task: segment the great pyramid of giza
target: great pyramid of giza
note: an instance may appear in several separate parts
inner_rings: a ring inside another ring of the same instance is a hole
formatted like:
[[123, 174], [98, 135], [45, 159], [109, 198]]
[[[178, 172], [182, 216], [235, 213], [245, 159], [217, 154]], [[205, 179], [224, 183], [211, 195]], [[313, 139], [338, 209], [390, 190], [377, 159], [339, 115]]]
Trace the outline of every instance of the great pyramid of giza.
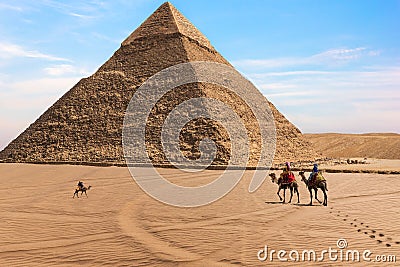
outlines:
[[[232, 66], [215, 49], [204, 35], [194, 26], [169, 2], [163, 4], [128, 37], [122, 43], [120, 48], [91, 76], [80, 81], [54, 104], [0, 153], [0, 160], [4, 162], [41, 162], [45, 163], [60, 162], [124, 164], [125, 160], [122, 145], [122, 129], [125, 112], [130, 100], [136, 91], [149, 77], [166, 68], [182, 63], [198, 61], [216, 62]], [[251, 144], [249, 162], [253, 164], [258, 154], [259, 132], [251, 121], [251, 111], [247, 111], [242, 100], [225, 88], [213, 84], [193, 83], [180, 86], [164, 95], [157, 104], [148, 120], [146, 127], [146, 143], [149, 156], [154, 164], [169, 164], [162, 150], [160, 135], [162, 124], [169, 112], [177, 105], [189, 99], [199, 97], [210, 97], [226, 102], [241, 116], [246, 123]], [[224, 129], [216, 122], [202, 117], [186, 125], [182, 130], [181, 151], [184, 156], [195, 159], [199, 157], [199, 141], [207, 137], [216, 143], [217, 151], [213, 165], [223, 165], [228, 162], [230, 155], [230, 140]], [[301, 131], [288, 121], [272, 104], [268, 102], [274, 116], [277, 142], [274, 162], [308, 160], [313, 160], [316, 155], [310, 144], [302, 136]]]

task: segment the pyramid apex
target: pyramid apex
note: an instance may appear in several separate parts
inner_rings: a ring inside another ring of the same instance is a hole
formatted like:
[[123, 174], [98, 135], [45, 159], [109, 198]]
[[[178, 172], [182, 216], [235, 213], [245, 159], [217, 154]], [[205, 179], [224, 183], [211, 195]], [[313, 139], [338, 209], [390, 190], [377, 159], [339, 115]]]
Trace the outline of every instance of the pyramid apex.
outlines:
[[175, 8], [171, 2], [167, 1], [165, 2], [161, 5], [160, 4], [159, 8], [164, 7]]
[[148, 37], [156, 35], [166, 35], [175, 33], [179, 33], [193, 40], [198, 42], [202, 46], [204, 46], [210, 49], [215, 50], [207, 38], [185, 17], [169, 2], [165, 2], [155, 11], [132, 33], [122, 42], [122, 45], [128, 45], [135, 40], [139, 38]]
[[165, 2], [161, 5], [166, 5], [173, 6], [171, 2], [167, 1]]

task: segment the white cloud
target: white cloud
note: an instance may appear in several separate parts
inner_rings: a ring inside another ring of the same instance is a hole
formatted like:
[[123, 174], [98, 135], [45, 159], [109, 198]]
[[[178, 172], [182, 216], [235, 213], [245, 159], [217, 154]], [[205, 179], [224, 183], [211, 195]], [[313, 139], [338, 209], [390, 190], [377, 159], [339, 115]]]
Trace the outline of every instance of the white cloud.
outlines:
[[313, 92], [311, 91], [288, 91], [290, 92], [274, 93], [264, 95], [268, 98], [273, 97], [286, 97], [303, 96], [309, 96], [313, 94]]
[[96, 17], [94, 16], [87, 15], [75, 13], [73, 12], [71, 12], [69, 13], [68, 14], [68, 15], [82, 19], [92, 19]]
[[45, 0], [40, 2], [39, 5], [47, 6], [60, 13], [73, 17], [86, 20], [90, 19], [94, 19], [101, 16], [101, 11], [105, 11], [107, 5], [105, 1], [77, 1], [75, 0], [62, 2], [62, 1]]
[[342, 48], [332, 49], [319, 53], [310, 56], [302, 57], [274, 58], [276, 59], [248, 59], [233, 61], [233, 65], [242, 68], [263, 69], [280, 68], [287, 67], [310, 66], [332, 65], [343, 64], [352, 61], [357, 60], [363, 57], [367, 57], [376, 56], [380, 55], [380, 51], [370, 50], [364, 47], [351, 48], [353, 49]]
[[24, 11], [23, 10], [23, 8], [19, 6], [15, 5], [6, 4], [4, 3], [0, 3], [0, 10], [2, 9], [15, 11], [20, 12]]
[[262, 90], [289, 89], [306, 89], [318, 87], [318, 91], [324, 91], [331, 90], [331, 94], [339, 90], [359, 90], [379, 92], [391, 90], [398, 90], [400, 83], [400, 67], [390, 67], [384, 68], [378, 67], [375, 69], [369, 68], [365, 70], [353, 70], [347, 71], [343, 70], [339, 71], [299, 71], [277, 72], [253, 73], [248, 74], [252, 81]]
[[276, 59], [248, 59], [233, 61], [232, 63], [235, 67], [250, 68], [278, 68], [282, 67], [293, 66], [304, 65], [309, 63], [309, 60], [306, 58], [278, 58]]
[[261, 90], [275, 91], [278, 90], [280, 91], [286, 89], [291, 89], [296, 88], [296, 84], [287, 83], [283, 82], [276, 82], [262, 83], [262, 79], [260, 83], [256, 82], [253, 82], [257, 84], [257, 88]]
[[58, 57], [51, 55], [42, 53], [38, 51], [26, 49], [18, 45], [7, 43], [0, 43], [0, 58], [7, 59], [17, 57], [22, 57], [31, 58], [42, 59], [52, 61], [71, 61], [69, 60], [64, 58]]
[[78, 68], [72, 65], [66, 64], [62, 64], [58, 65], [55, 65], [50, 67], [44, 68], [44, 72], [49, 75], [54, 76], [60, 76], [68, 74], [71, 75], [77, 75], [75, 74], [84, 75], [89, 75], [89, 72], [86, 70], [82, 68]]
[[312, 56], [311, 59], [313, 59], [319, 61], [340, 60], [338, 61], [346, 60], [350, 60], [357, 59], [361, 57], [366, 48], [362, 47], [357, 47], [359, 48], [349, 49], [334, 49], [323, 52]]
[[379, 56], [381, 53], [381, 51], [377, 50], [374, 51], [374, 50], [370, 51], [368, 53], [369, 56]]
[[332, 72], [324, 71], [314, 71], [306, 70], [304, 71], [288, 71], [276, 72], [272, 72], [260, 73], [250, 74], [250, 77], [256, 78], [264, 78], [278, 76], [296, 76], [311, 75], [315, 75], [328, 74]]

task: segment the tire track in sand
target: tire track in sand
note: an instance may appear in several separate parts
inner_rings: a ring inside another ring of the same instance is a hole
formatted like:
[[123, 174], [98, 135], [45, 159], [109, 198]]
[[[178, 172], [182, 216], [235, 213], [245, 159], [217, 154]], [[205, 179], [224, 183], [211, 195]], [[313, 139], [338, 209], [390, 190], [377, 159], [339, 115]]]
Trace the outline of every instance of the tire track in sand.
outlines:
[[196, 265], [199, 264], [205, 266], [232, 266], [231, 264], [219, 261], [213, 261], [200, 255], [172, 245], [170, 242], [164, 241], [158, 238], [141, 227], [140, 220], [136, 215], [140, 213], [141, 202], [131, 201], [124, 205], [117, 216], [120, 227], [125, 234], [133, 238], [144, 246], [155, 255], [169, 261], [182, 262], [191, 262], [196, 261]]

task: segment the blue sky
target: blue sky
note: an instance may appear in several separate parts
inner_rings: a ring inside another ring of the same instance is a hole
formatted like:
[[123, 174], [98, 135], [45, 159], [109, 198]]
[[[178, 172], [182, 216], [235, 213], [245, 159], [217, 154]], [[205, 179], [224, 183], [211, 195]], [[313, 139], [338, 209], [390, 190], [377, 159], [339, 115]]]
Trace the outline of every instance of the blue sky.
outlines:
[[[171, 2], [206, 35], [216, 49], [261, 90], [278, 108], [284, 115], [304, 132], [339, 132], [352, 133], [375, 132], [400, 132], [400, 1], [343, 0], [329, 1], [309, 0], [239, 1], [177, 0]], [[104, 1], [58, 1], [48, 0], [26, 1], [0, 1], [0, 150], [20, 133], [80, 79], [92, 75], [119, 47], [121, 42], [164, 1], [126, 0]]]

